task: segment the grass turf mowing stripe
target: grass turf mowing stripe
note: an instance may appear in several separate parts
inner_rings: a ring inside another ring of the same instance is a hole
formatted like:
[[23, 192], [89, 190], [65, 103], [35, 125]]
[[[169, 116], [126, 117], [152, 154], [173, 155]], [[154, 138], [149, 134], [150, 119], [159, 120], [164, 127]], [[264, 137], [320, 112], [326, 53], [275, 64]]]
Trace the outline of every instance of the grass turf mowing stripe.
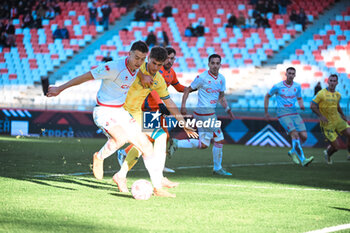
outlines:
[[343, 230], [350, 229], [350, 222], [349, 224], [345, 224], [336, 226], [329, 227], [317, 230], [306, 232], [307, 233], [326, 233], [338, 231]]

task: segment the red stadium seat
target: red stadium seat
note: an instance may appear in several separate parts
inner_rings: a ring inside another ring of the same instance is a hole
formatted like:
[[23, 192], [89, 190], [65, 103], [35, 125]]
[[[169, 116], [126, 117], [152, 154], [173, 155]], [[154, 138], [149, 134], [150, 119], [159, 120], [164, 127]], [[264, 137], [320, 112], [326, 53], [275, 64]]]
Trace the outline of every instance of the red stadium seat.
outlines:
[[0, 70], [0, 74], [4, 74], [8, 73], [8, 69], [6, 68], [1, 68]]
[[303, 70], [311, 70], [313, 68], [309, 65], [307, 65], [303, 67]]
[[322, 77], [323, 76], [323, 72], [319, 71], [314, 73], [314, 77]]
[[51, 59], [55, 59], [54, 60], [59, 58], [59, 55], [57, 54], [51, 54], [50, 58], [51, 56]]
[[96, 61], [102, 61], [102, 60], [104, 56], [100, 55], [98, 55], [95, 57]]
[[239, 74], [240, 72], [240, 70], [238, 69], [233, 69], [231, 72], [234, 74]]
[[253, 64], [253, 60], [251, 59], [245, 59], [244, 62], [244, 64]]
[[301, 86], [302, 89], [306, 89], [310, 88], [310, 84], [308, 83], [302, 83]]
[[337, 68], [337, 73], [346, 73], [346, 69], [344, 67], [341, 67]]
[[296, 49], [296, 54], [299, 55], [303, 55], [304, 54], [304, 50], [300, 49]]
[[17, 79], [17, 74], [10, 74], [9, 76], [9, 80], [12, 80]]
[[326, 62], [326, 66], [329, 67], [334, 67], [335, 64], [334, 61], [330, 61], [332, 62]]

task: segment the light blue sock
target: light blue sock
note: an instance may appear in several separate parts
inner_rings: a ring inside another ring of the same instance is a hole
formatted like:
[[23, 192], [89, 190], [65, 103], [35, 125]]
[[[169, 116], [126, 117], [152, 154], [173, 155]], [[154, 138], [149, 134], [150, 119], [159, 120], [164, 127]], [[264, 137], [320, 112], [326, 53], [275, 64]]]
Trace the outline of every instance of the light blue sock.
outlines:
[[296, 140], [294, 139], [292, 139], [292, 149], [289, 151], [292, 153], [297, 153], [295, 147], [296, 149]]
[[[292, 140], [293, 148], [293, 149], [298, 156], [300, 161], [303, 162], [305, 159], [304, 153], [300, 143], [300, 140], [298, 139], [294, 139]], [[297, 149], [297, 147], [299, 149], [299, 153]]]

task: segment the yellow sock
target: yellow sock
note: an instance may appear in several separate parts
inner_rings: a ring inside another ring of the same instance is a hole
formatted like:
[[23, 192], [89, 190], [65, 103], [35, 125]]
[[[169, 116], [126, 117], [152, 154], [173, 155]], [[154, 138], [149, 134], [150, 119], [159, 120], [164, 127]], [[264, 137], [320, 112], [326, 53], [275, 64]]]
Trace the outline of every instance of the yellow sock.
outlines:
[[139, 157], [140, 157], [141, 153], [134, 147], [132, 147], [127, 154], [127, 156], [125, 160], [126, 161], [128, 166], [128, 170], [130, 170], [134, 167], [137, 162]]

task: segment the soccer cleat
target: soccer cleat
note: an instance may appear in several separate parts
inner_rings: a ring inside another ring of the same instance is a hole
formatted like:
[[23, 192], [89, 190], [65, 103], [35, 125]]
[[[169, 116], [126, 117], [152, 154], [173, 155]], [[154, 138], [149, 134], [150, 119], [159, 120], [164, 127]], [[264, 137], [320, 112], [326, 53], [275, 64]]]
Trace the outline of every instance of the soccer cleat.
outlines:
[[121, 149], [117, 151], [117, 159], [120, 166], [121, 167], [124, 162], [127, 155], [124, 149]]
[[154, 196], [165, 197], [169, 197], [174, 198], [177, 196], [174, 194], [170, 193], [167, 191], [163, 189], [158, 189], [154, 188], [154, 193], [153, 191]]
[[170, 138], [169, 141], [169, 148], [167, 150], [167, 157], [170, 158], [173, 156], [178, 147], [178, 140], [176, 139]]
[[119, 177], [117, 173], [113, 176], [113, 181], [117, 184], [119, 191], [123, 193], [129, 193], [129, 191], [127, 187], [127, 180], [128, 179]]
[[222, 168], [218, 170], [214, 170], [213, 173], [215, 175], [228, 176], [232, 176], [232, 174], [226, 171]]
[[165, 177], [163, 177], [162, 180], [161, 185], [162, 183], [162, 187], [171, 188], [177, 187], [179, 184], [178, 182], [173, 182], [169, 180]]
[[328, 155], [327, 150], [322, 151], [324, 152], [324, 157], [327, 163], [328, 165], [329, 163], [329, 165], [333, 163], [333, 162], [330, 156]]
[[174, 170], [170, 168], [164, 167], [163, 172], [170, 173], [175, 173], [175, 170]]
[[296, 154], [290, 150], [289, 152], [288, 150], [288, 155], [292, 160], [295, 164], [300, 164], [299, 160], [298, 159]]
[[310, 158], [305, 158], [303, 162], [302, 161], [302, 166], [305, 167], [306, 167], [313, 161], [314, 157], [312, 156], [308, 157]]
[[93, 173], [96, 179], [101, 180], [103, 179], [103, 161], [105, 160], [97, 158], [98, 152], [96, 152], [95, 154], [94, 152], [93, 159]]

